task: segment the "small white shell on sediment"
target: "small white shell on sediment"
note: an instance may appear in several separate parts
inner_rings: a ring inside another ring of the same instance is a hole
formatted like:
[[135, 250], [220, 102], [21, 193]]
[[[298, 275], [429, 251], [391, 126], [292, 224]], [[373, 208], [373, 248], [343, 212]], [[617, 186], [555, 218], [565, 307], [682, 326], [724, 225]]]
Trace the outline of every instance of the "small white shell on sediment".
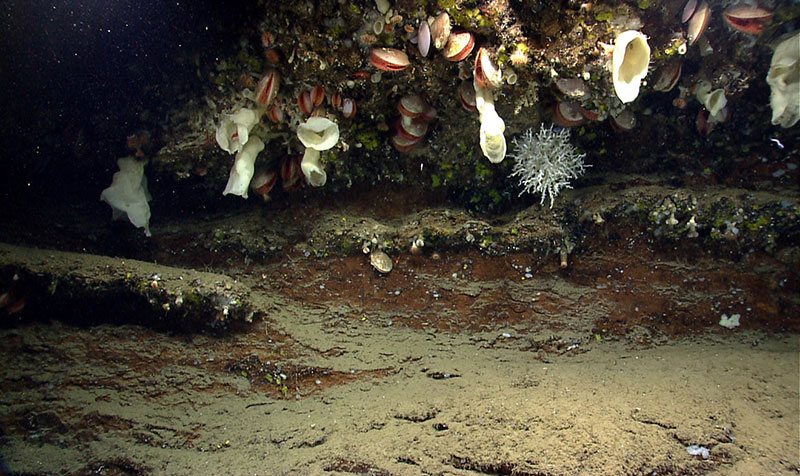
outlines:
[[375, 269], [381, 273], [385, 274], [390, 272], [393, 267], [393, 263], [391, 258], [384, 252], [380, 250], [373, 250], [370, 254], [370, 263]]

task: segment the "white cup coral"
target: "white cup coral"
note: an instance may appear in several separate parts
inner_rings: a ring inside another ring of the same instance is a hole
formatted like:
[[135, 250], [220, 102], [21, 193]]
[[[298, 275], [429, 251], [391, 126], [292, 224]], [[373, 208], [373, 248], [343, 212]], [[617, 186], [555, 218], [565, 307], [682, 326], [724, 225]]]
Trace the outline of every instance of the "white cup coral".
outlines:
[[629, 30], [622, 33], [616, 38], [612, 54], [611, 68], [613, 84], [617, 95], [622, 103], [628, 103], [633, 101], [637, 98], [642, 80], [646, 76], [650, 60], [650, 48], [647, 42], [647, 37], [639, 31]]
[[705, 80], [701, 80], [695, 87], [695, 96], [709, 112], [711, 119], [717, 122], [722, 122], [725, 117], [725, 108], [727, 104], [727, 99], [725, 95], [724, 89], [720, 88], [715, 90], [711, 90], [711, 83]]
[[262, 111], [247, 108], [243, 108], [231, 114], [223, 114], [221, 122], [216, 131], [216, 140], [221, 148], [231, 154], [240, 152], [249, 139], [249, 134], [255, 125], [259, 123]]
[[326, 183], [327, 177], [326, 173], [320, 162], [320, 152], [327, 150], [333, 147], [338, 143], [339, 137], [339, 129], [337, 124], [329, 119], [322, 117], [311, 117], [306, 122], [299, 125], [297, 129], [297, 135], [300, 141], [306, 148], [301, 164], [301, 170], [309, 184], [316, 187], [322, 186]]

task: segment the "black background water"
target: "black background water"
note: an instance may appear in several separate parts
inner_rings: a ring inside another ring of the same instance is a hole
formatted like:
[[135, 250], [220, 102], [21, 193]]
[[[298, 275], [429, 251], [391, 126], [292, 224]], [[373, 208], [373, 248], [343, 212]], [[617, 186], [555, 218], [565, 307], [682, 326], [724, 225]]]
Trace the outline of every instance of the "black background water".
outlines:
[[224, 54], [233, 50], [241, 32], [257, 28], [256, 2], [234, 1], [195, 1], [88, 0], [80, 1], [8, 0], [0, 3], [0, 169], [0, 183], [5, 203], [10, 203], [29, 192], [35, 195], [78, 191], [94, 198], [107, 185], [119, 157], [126, 155], [125, 136], [141, 129], [148, 129], [156, 135], [166, 111], [209, 87], [207, 73]]

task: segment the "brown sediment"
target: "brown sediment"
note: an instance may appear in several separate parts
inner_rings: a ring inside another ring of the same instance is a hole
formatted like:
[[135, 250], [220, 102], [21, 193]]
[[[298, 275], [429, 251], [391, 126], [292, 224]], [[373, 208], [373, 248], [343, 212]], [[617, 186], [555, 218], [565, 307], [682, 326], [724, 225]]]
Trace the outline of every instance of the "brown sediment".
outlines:
[[[690, 216], [687, 190], [664, 190], [644, 179], [632, 179], [604, 190], [620, 199], [601, 201], [588, 192], [561, 209], [487, 219], [449, 208], [423, 209], [409, 193], [377, 200], [368, 192], [336, 207], [273, 208], [232, 216], [172, 223], [162, 234], [155, 226], [154, 247], [138, 256], [159, 256], [159, 265], [132, 259], [0, 245], [0, 285], [28, 296], [25, 308], [2, 321], [0, 435], [14, 469], [36, 473], [42, 450], [61, 455], [48, 460], [45, 473], [84, 474], [106, 466], [122, 474], [155, 474], [168, 464], [173, 474], [252, 471], [253, 457], [272, 474], [372, 472], [378, 474], [485, 472], [524, 474], [713, 474], [735, 466], [746, 474], [756, 468], [789, 472], [790, 435], [798, 422], [796, 361], [800, 281], [794, 253], [792, 212], [771, 195], [699, 197], [700, 237], [688, 238], [682, 228]], [[389, 274], [375, 272], [361, 247], [383, 248], [395, 263]], [[734, 219], [741, 231], [732, 237], [712, 236], [711, 226]], [[693, 443], [711, 448], [709, 461], [689, 456], [685, 448]], [[719, 325], [721, 314], [741, 314], [741, 327], [730, 330]], [[425, 242], [419, 254], [410, 254], [410, 242], [421, 235]], [[118, 462], [101, 456], [97, 449], [115, 448]], [[670, 203], [681, 225], [664, 225], [671, 212]], [[760, 245], [769, 234], [776, 234], [771, 247]], [[568, 253], [567, 267], [560, 267], [562, 250]]]

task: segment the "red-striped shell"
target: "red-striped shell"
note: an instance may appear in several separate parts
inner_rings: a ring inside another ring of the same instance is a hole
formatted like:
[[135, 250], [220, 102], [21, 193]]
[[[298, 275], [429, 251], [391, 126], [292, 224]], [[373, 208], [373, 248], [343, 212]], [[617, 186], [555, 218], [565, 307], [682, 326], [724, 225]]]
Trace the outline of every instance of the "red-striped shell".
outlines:
[[301, 111], [305, 114], [310, 114], [313, 109], [314, 104], [312, 99], [311, 94], [308, 90], [304, 90], [306, 91], [301, 92], [298, 98], [298, 106]]
[[580, 98], [586, 95], [590, 91], [584, 80], [580, 78], [560, 78], [555, 81], [556, 88], [565, 95], [571, 98]]
[[573, 103], [569, 102], [559, 101], [554, 105], [553, 118], [553, 122], [563, 127], [574, 127], [585, 122], [585, 117], [581, 114], [580, 107]]
[[317, 85], [312, 88], [311, 93], [311, 98], [313, 103], [315, 107], [321, 105], [324, 100], [325, 96], [325, 90], [321, 85]]
[[693, 15], [697, 7], [697, 0], [688, 0], [683, 9], [682, 14], [682, 23], [686, 23]]
[[634, 114], [628, 109], [624, 109], [615, 116], [611, 115], [609, 119], [610, 124], [616, 132], [624, 132], [632, 130], [636, 124], [636, 120]]
[[342, 97], [340, 93], [332, 93], [329, 98], [331, 107], [335, 109], [335, 110], [339, 110], [341, 108], [342, 104]]
[[581, 106], [578, 105], [577, 108], [581, 115], [586, 119], [590, 121], [598, 121], [600, 117], [600, 116], [599, 112], [591, 110], [586, 109]]
[[668, 92], [673, 89], [680, 78], [682, 70], [682, 62], [679, 60], [674, 60], [664, 64], [658, 71], [656, 76], [656, 80], [653, 86], [654, 91]]
[[436, 117], [438, 113], [437, 109], [433, 107], [428, 107], [422, 114], [419, 118], [421, 120], [427, 122], [429, 122], [436, 118]]
[[458, 89], [458, 95], [462, 105], [466, 110], [472, 112], [477, 111], [476, 101], [476, 97], [474, 87], [472, 83], [468, 81], [462, 81]]
[[409, 140], [398, 134], [397, 134], [392, 137], [392, 144], [395, 148], [397, 150], [401, 152], [407, 152], [413, 149], [418, 146], [422, 142], [422, 138], [415, 140]]
[[714, 124], [709, 122], [709, 112], [705, 108], [701, 108], [698, 112], [698, 115], [696, 121], [696, 127], [699, 134], [703, 137], [707, 137], [710, 133], [713, 128]]
[[267, 112], [267, 116], [270, 121], [274, 123], [280, 123], [283, 119], [283, 112], [281, 106], [276, 104], [269, 108]]
[[417, 33], [417, 45], [421, 56], [426, 57], [430, 49], [431, 41], [431, 33], [429, 24], [426, 20], [422, 20]]
[[287, 191], [293, 191], [299, 188], [304, 182], [304, 175], [302, 174], [300, 164], [302, 159], [302, 155], [295, 155], [293, 156], [287, 156], [282, 159], [280, 173], [281, 171], [282, 188]]
[[370, 64], [379, 69], [386, 71], [399, 71], [407, 68], [410, 64], [408, 56], [401, 50], [390, 48], [372, 48], [370, 55]]
[[445, 58], [451, 61], [460, 61], [466, 58], [470, 54], [474, 47], [475, 41], [475, 36], [470, 32], [463, 31], [451, 33], [448, 41], [443, 50], [443, 54]]
[[266, 200], [268, 198], [268, 194], [277, 183], [278, 175], [274, 170], [268, 171], [264, 169], [259, 169], [252, 178], [250, 185], [251, 190]]
[[258, 103], [264, 106], [269, 106], [274, 98], [276, 97], [279, 85], [279, 77], [276, 71], [269, 71], [259, 82], [256, 88], [255, 94], [256, 100]]
[[420, 120], [416, 120], [401, 116], [401, 120], [397, 121], [396, 128], [398, 134], [409, 141], [416, 141], [422, 139], [428, 131], [428, 124], [425, 122]]
[[487, 49], [482, 47], [478, 51], [475, 61], [473, 74], [476, 82], [483, 88], [499, 88], [502, 84], [501, 75], [500, 70], [492, 63]]
[[726, 23], [735, 29], [750, 34], [757, 35], [762, 33], [766, 24], [770, 21], [773, 15], [771, 11], [765, 9], [757, 6], [741, 5], [735, 5], [726, 9], [723, 13]]
[[429, 107], [426, 101], [419, 95], [411, 95], [403, 96], [399, 101], [397, 107], [401, 114], [410, 118], [415, 118], [423, 114], [428, 107]]
[[272, 32], [268, 31], [263, 31], [261, 34], [261, 38], [262, 46], [266, 48], [268, 48], [274, 45], [275, 41], [275, 36]]

